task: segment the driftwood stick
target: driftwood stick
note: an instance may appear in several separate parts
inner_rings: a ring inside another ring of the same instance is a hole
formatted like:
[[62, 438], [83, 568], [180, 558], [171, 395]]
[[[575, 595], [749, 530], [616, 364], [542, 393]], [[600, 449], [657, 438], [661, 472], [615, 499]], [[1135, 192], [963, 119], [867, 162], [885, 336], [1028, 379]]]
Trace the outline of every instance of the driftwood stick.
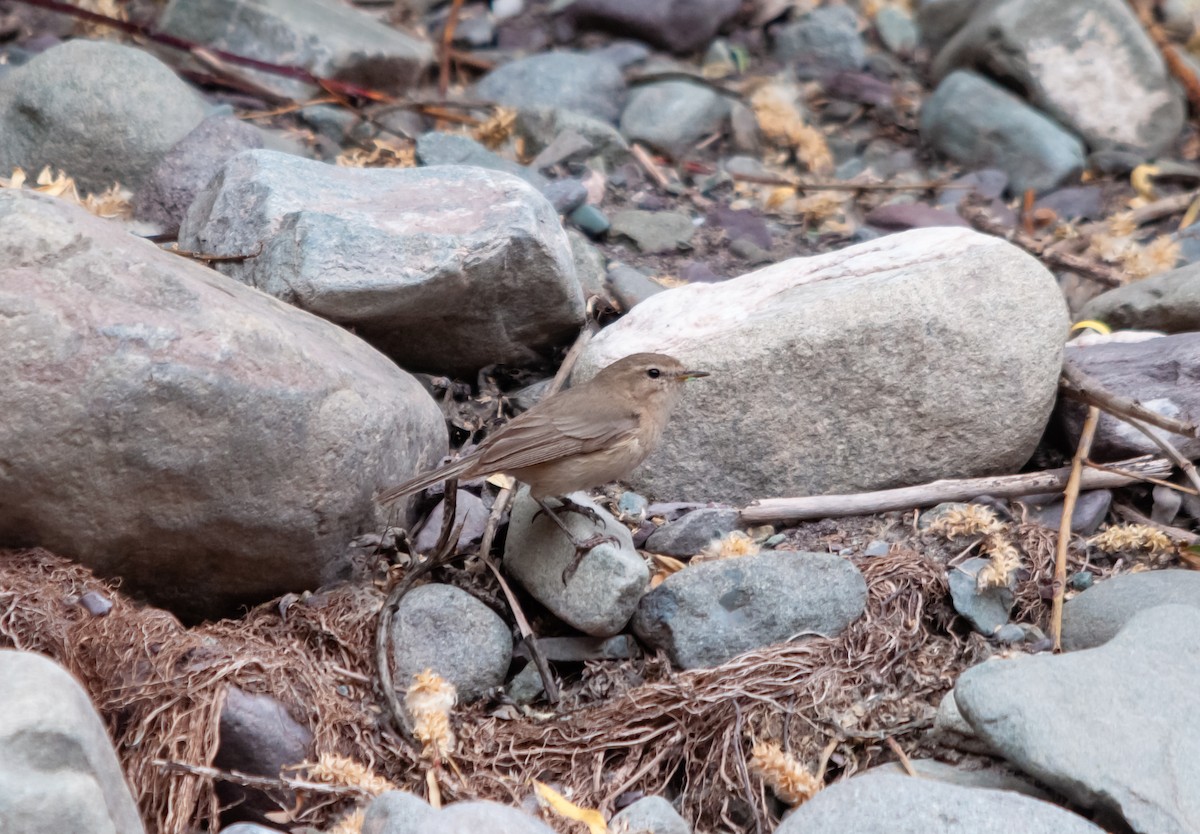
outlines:
[[1117, 394], [1103, 387], [1097, 379], [1089, 375], [1070, 360], [1064, 360], [1060, 386], [1065, 395], [1098, 408], [1119, 418], [1130, 418], [1141, 421], [1173, 433], [1200, 439], [1200, 428], [1195, 423], [1182, 421], [1153, 411], [1134, 400]]
[[1094, 406], [1089, 407], [1072, 462], [1069, 479], [1064, 493], [1064, 501], [1056, 547], [1056, 554], [1052, 588], [1053, 593], [1050, 633], [1054, 652], [1061, 651], [1062, 618], [1066, 584], [1066, 574], [1073, 513], [1080, 490], [1084, 462], [1088, 457], [1100, 416], [1100, 410]]
[[216, 768], [169, 760], [155, 759], [150, 762], [157, 767], [170, 771], [190, 774], [210, 779], [229, 782], [258, 789], [286, 791], [302, 791], [339, 797], [372, 798], [376, 795], [371, 791], [360, 786], [327, 784], [286, 777], [269, 777], [246, 774], [235, 770], [227, 771]]
[[1193, 462], [1183, 455], [1173, 443], [1142, 421], [1122, 416], [1123, 420], [1133, 426], [1150, 439], [1181, 469], [1197, 491], [1200, 491], [1200, 477]]
[[[916, 486], [854, 494], [812, 496], [766, 499], [754, 502], [740, 511], [742, 523], [791, 522], [822, 518], [869, 514], [928, 506], [947, 501], [963, 501], [982, 495], [1007, 498], [1063, 490], [1070, 476], [1071, 466], [1025, 474], [965, 479], [947, 479]], [[1113, 464], [1126, 472], [1121, 473], [1088, 467], [1081, 474], [1081, 490], [1118, 487], [1138, 481], [1140, 476], [1165, 476], [1174, 468], [1171, 461], [1149, 455]]]

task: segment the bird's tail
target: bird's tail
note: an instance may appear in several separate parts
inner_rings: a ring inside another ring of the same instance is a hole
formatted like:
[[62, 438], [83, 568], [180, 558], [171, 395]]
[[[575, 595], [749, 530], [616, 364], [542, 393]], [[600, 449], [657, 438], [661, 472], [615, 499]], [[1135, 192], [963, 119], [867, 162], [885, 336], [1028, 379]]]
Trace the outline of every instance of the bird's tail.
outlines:
[[436, 469], [422, 474], [396, 486], [386, 489], [376, 496], [376, 501], [381, 504], [389, 504], [403, 497], [417, 492], [445, 480], [456, 477], [462, 474], [475, 462], [473, 456], [466, 456]]

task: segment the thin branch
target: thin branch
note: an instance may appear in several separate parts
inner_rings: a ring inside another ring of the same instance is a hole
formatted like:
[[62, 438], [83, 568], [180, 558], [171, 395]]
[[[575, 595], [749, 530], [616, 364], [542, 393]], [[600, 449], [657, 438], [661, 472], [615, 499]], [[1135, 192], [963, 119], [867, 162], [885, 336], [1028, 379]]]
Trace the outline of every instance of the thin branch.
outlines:
[[1200, 477], [1193, 462], [1183, 455], [1174, 444], [1140, 420], [1124, 417], [1122, 419], [1148, 437], [1170, 458], [1179, 466], [1196, 490], [1200, 493]]
[[253, 788], [288, 792], [301, 791], [338, 797], [373, 798], [376, 794], [363, 787], [352, 785], [335, 785], [285, 777], [269, 777], [247, 774], [234, 770], [227, 771], [216, 768], [160, 759], [152, 759], [151, 764], [168, 771], [185, 773]]
[[1079, 494], [1083, 471], [1083, 463], [1089, 454], [1101, 413], [1095, 406], [1090, 406], [1072, 462], [1069, 479], [1066, 487], [1056, 548], [1050, 633], [1055, 653], [1061, 651], [1062, 616], [1066, 583], [1066, 573], [1073, 512]]
[[1141, 421], [1173, 433], [1193, 438], [1200, 438], [1200, 428], [1196, 423], [1182, 421], [1153, 411], [1134, 400], [1117, 394], [1107, 389], [1095, 378], [1085, 372], [1075, 363], [1064, 359], [1060, 386], [1066, 396], [1097, 407], [1106, 412], [1122, 419], [1128, 418]]
[[[794, 522], [820, 518], [863, 515], [928, 506], [947, 501], [964, 501], [984, 494], [1004, 498], [1058, 491], [1065, 487], [1070, 477], [1071, 466], [1025, 474], [968, 479], [946, 479], [917, 486], [853, 494], [764, 499], [754, 502], [739, 511], [743, 523]], [[1138, 481], [1141, 475], [1160, 476], [1169, 474], [1173, 468], [1171, 461], [1149, 455], [1113, 464], [1126, 472], [1088, 468], [1081, 474], [1081, 489], [1085, 490], [1123, 486]]]

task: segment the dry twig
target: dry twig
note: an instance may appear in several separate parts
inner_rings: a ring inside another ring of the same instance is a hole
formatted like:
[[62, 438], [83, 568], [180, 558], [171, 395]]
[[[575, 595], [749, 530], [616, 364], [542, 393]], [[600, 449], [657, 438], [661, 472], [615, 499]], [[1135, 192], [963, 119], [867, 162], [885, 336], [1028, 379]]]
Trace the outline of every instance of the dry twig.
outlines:
[[1090, 405], [1094, 405], [1118, 418], [1139, 420], [1170, 432], [1194, 438], [1200, 438], [1200, 428], [1195, 423], [1183, 421], [1152, 411], [1136, 401], [1119, 395], [1107, 389], [1096, 379], [1085, 372], [1075, 363], [1069, 360], [1064, 360], [1060, 385], [1065, 395]]
[[1069, 479], [1064, 492], [1064, 500], [1056, 549], [1050, 634], [1055, 652], [1061, 651], [1062, 614], [1066, 584], [1067, 556], [1071, 535], [1071, 523], [1075, 505], [1080, 491], [1084, 461], [1088, 456], [1099, 420], [1100, 412], [1095, 406], [1090, 406], [1072, 462]]

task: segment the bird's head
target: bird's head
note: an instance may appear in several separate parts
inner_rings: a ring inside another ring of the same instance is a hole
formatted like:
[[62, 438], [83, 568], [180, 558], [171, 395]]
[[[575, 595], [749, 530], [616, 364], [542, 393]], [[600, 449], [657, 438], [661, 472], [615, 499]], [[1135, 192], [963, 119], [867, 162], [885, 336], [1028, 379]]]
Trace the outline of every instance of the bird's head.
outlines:
[[681, 393], [683, 384], [687, 380], [709, 376], [708, 372], [686, 369], [682, 363], [670, 355], [651, 353], [640, 353], [625, 357], [611, 364], [598, 373], [592, 382], [611, 386], [613, 390], [628, 391], [639, 402], [664, 398], [674, 400]]

